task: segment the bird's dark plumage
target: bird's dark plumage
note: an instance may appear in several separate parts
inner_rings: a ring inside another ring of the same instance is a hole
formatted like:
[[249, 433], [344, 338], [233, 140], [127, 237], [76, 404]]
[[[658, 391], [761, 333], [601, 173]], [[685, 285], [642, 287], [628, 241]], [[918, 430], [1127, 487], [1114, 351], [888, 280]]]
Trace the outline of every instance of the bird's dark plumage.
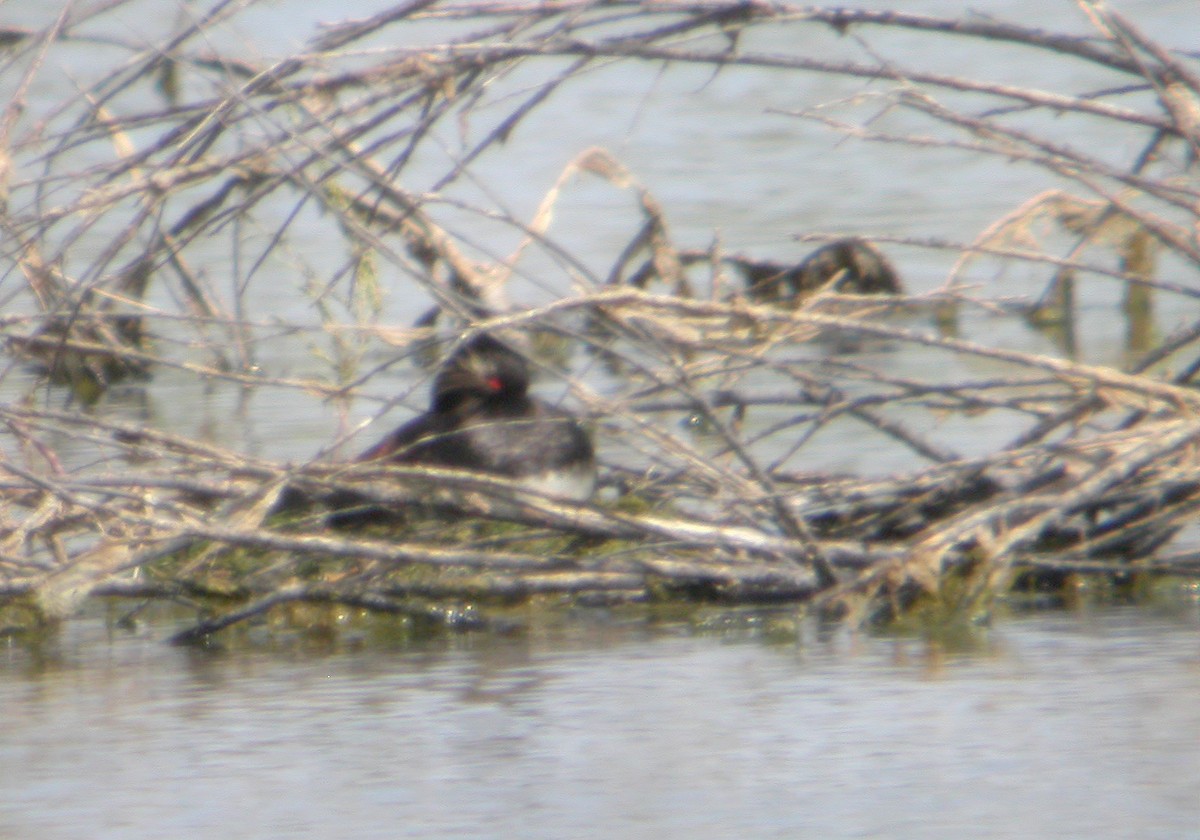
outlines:
[[566, 499], [584, 501], [591, 497], [595, 483], [594, 447], [587, 432], [572, 414], [529, 395], [529, 366], [523, 356], [486, 333], [473, 340], [452, 356], [435, 378], [430, 410], [405, 424], [360, 455], [358, 461], [385, 460], [407, 465], [426, 465], [477, 471], [514, 479], [535, 490]]

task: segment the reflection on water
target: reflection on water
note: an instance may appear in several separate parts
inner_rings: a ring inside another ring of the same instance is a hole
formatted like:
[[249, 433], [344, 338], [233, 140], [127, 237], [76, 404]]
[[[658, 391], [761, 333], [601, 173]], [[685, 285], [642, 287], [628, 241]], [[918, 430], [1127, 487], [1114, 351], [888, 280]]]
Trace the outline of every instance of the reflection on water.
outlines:
[[144, 635], [109, 635], [99, 618], [71, 624], [40, 658], [12, 644], [0, 662], [0, 704], [6, 721], [0, 740], [0, 837], [41, 838], [513, 836], [532, 837], [1003, 837], [1194, 837], [1200, 810], [1200, 623], [1194, 609], [1168, 618], [1127, 609], [1008, 618], [969, 654], [935, 655], [921, 642], [835, 635], [765, 642], [745, 633], [695, 635], [681, 628], [593, 620], [541, 638], [463, 638], [389, 650], [380, 645], [323, 655], [275, 650], [214, 654], [166, 647], [161, 626]]

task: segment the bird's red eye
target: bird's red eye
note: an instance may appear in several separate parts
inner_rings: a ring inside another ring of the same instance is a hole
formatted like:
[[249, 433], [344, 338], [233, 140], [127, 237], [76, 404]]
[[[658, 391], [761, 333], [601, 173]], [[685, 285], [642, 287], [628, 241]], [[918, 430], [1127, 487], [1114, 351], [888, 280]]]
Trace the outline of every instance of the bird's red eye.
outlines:
[[500, 392], [503, 388], [503, 382], [499, 376], [490, 376], [485, 379], [485, 384], [488, 389], [493, 392]]

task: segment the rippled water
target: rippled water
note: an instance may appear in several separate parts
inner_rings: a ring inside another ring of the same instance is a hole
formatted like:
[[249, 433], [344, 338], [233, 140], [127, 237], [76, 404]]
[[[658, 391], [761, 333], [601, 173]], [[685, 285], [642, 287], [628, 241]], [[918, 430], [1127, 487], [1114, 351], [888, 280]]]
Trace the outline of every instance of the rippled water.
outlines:
[[804, 632], [767, 641], [746, 629], [704, 632], [596, 617], [543, 637], [459, 639], [392, 650], [383, 645], [324, 653], [318, 647], [221, 654], [167, 648], [157, 634], [109, 634], [100, 618], [75, 622], [36, 655], [11, 645], [0, 660], [0, 835], [7, 838], [316, 837], [945, 837], [1197, 837], [1200, 816], [1200, 618], [1194, 605], [1161, 615], [1134, 608], [1010, 617], [980, 636], [971, 652], [952, 654], [918, 641]]

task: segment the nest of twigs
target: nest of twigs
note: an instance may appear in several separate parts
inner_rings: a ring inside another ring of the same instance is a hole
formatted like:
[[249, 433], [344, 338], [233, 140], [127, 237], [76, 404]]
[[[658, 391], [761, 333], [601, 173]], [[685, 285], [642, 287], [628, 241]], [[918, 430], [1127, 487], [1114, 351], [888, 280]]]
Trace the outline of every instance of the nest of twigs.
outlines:
[[[1081, 574], [1121, 583], [1200, 570], [1184, 536], [1199, 503], [1199, 321], [1163, 337], [1147, 326], [1154, 294], [1192, 304], [1200, 259], [1195, 171], [1200, 93], [1195, 57], [1166, 50], [1106, 7], [1087, 3], [1089, 38], [984, 19], [947, 20], [893, 13], [724, 2], [652, 10], [640, 4], [543, 4], [533, 8], [418, 3], [324, 30], [303, 53], [273, 63], [214, 53], [204, 32], [238, 12], [227, 4], [181, 26], [156, 50], [106, 41], [122, 57], [74, 100], [45, 107], [29, 99], [30, 83], [60, 52], [87, 46], [116, 3], [35, 29], [0, 32], [13, 89], [2, 125], [6, 276], [19, 282], [5, 318], [9, 399], [0, 412], [7, 439], [0, 471], [0, 589], [12, 623], [66, 618], [91, 595], [185, 602], [200, 611], [178, 640], [198, 639], [284, 603], [308, 601], [415, 616], [454, 626], [486, 626], [511, 603], [642, 603], [672, 600], [794, 604], [853, 622], [894, 616], [929, 600], [973, 616], [1017, 586], [1053, 591]], [[456, 197], [454, 185], [549, 96], [598, 61], [710, 64], [717, 71], [869, 77], [885, 107], [925, 121], [930, 133], [895, 133], [822, 102], [794, 115], [854, 138], [1018, 159], [1069, 181], [1030, 199], [968, 243], [834, 236], [793, 260], [677, 245], [663, 204], [614, 154], [581, 150], [528, 220]], [[591, 428], [600, 448], [601, 492], [587, 505], [533, 497], [495, 476], [348, 462], [321, 452], [300, 464], [250, 456], [104, 410], [117, 388], [155, 389], [163, 372], [335, 406], [345, 421], [395, 364], [438, 365], [439, 338], [498, 327], [531, 335], [532, 362]], [[1093, 64], [1127, 81], [1121, 102], [1087, 92], [1047, 91], [900, 68], [759, 52], [741, 37], [766, 26], [912, 33], [1019, 45], [1048, 60]], [[584, 176], [631, 195], [631, 237], [600, 273], [554, 243], [553, 217], [559, 198]], [[1131, 363], [1123, 371], [1074, 359], [1074, 305], [1085, 279], [1123, 284]], [[1013, 114], [1045, 111], [1143, 133], [1143, 154], [1121, 166], [1009, 122]], [[1062, 352], [1038, 354], [956, 336], [963, 311], [1022, 318], [1051, 333]], [[327, 509], [281, 515], [280, 498], [295, 491], [317, 499], [350, 493], [398, 516], [360, 529], [331, 528]], [[411, 192], [405, 178], [437, 128], [472, 122], [470, 141], [443, 177]], [[932, 293], [909, 294], [890, 245], [943, 251], [956, 259], [947, 282]], [[1046, 292], [1020, 301], [961, 282], [979, 264], [1041, 271]], [[821, 442], [863, 440], [898, 467], [885, 477], [828, 469]], [[440, 211], [446, 207], [505, 228], [518, 242], [509, 256], [482, 258]], [[533, 252], [560, 269], [561, 291], [537, 306], [516, 302], [519, 266]], [[338, 270], [320, 276], [289, 226], [304, 213], [342, 250]], [[963, 455], [935, 428], [954, 425], [961, 440], [994, 418], [985, 454]], [[286, 356], [313, 359], [299, 374], [260, 364], [261, 346], [288, 341]], [[439, 40], [398, 47], [387, 35], [428, 21], [439, 25]], [[425, 301], [408, 324], [389, 320], [388, 295]], [[504, 80], [537, 59], [543, 82], [505, 92]], [[922, 353], [912, 376], [875, 363], [883, 354]], [[238, 275], [230, 286], [204, 266], [224, 246]], [[954, 109], [936, 97], [965, 90], [989, 104]], [[1047, 232], [1071, 242], [1065, 255], [1042, 241]], [[1158, 277], [1166, 253], [1174, 275]]]

